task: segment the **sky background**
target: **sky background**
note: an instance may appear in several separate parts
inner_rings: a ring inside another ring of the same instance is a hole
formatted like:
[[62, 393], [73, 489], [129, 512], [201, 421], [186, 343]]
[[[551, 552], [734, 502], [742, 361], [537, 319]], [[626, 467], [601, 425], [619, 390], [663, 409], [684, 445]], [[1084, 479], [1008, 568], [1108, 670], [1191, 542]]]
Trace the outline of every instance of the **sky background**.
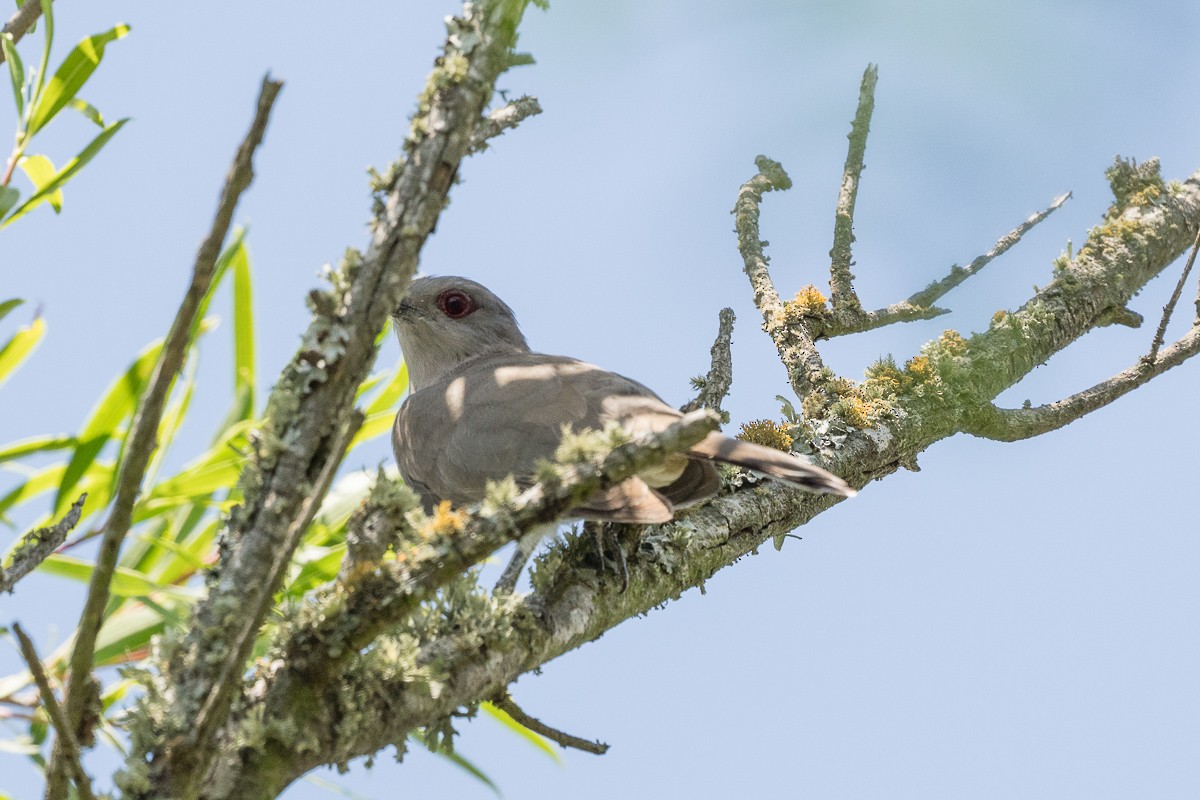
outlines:
[[[1000, 236], [1067, 189], [1075, 198], [1005, 256], [944, 300], [954, 315], [823, 344], [828, 363], [851, 378], [887, 352], [902, 361], [949, 326], [967, 335], [1050, 280], [1051, 261], [1099, 221], [1111, 198], [1103, 173], [1115, 155], [1162, 158], [1164, 178], [1181, 180], [1200, 167], [1199, 6], [1193, 2], [702, 2], [553, 2], [550, 12], [529, 11], [520, 42], [539, 62], [502, 76], [501, 89], [537, 95], [546, 111], [469, 162], [421, 262], [426, 274], [463, 274], [489, 285], [514, 308], [533, 347], [587, 359], [648, 383], [674, 405], [690, 397], [688, 378], [705, 372], [720, 307], [736, 310], [732, 423], [777, 415], [786, 375], [759, 324], [736, 248], [729, 209], [760, 152], [784, 163], [796, 187], [766, 198], [761, 226], [781, 294], [826, 280], [834, 207], [862, 70], [879, 63], [878, 96], [856, 215], [858, 292], [871, 309], [896, 301], [984, 251]], [[920, 473], [898, 472], [815, 520], [778, 553], [768, 546], [680, 599], [519, 680], [512, 694], [531, 715], [613, 747], [603, 758], [566, 750], [560, 767], [485, 718], [462, 726], [458, 746], [513, 798], [718, 797], [891, 798], [1200, 797], [1200, 581], [1195, 495], [1199, 363], [1187, 364], [1068, 428], [1032, 441], [1005, 445], [958, 436], [923, 453]], [[41, 306], [50, 330], [36, 356], [0, 391], [0, 441], [76, 429], [111, 378], [169, 325], [265, 71], [287, 81], [237, 220], [248, 225], [255, 280], [260, 390], [267, 391], [309, 320], [303, 300], [323, 264], [366, 242], [370, 203], [365, 169], [393, 159], [455, 2], [156, 2], [66, 3], [57, 4], [59, 49], [122, 20], [134, 30], [114, 45], [83, 95], [109, 117], [134, 119], [68, 188], [62, 217], [44, 207], [0, 234], [0, 297], [22, 296]], [[1145, 351], [1181, 263], [1134, 301], [1148, 327], [1100, 329], [1061, 353], [1000, 399], [1011, 405], [1050, 402], [1122, 370]], [[365, 797], [492, 798], [492, 792], [440, 759], [414, 751], [400, 767], [383, 753], [371, 771], [318, 772]], [[39, 575], [0, 602], [0, 623], [20, 618], [48, 653], [75, 625], [82, 587]], [[230, 396], [228, 325], [208, 336], [200, 387], [175, 463], [203, 449]], [[50, 128], [42, 146], [59, 163], [93, 133], [83, 118], [64, 117]], [[0, 753], [0, 791], [40, 797], [40, 779], [22, 758]], [[391, 457], [385, 442], [356, 452], [346, 468], [371, 468]], [[337, 796], [307, 781], [285, 794], [291, 800]], [[1172, 333], [1185, 329], [1195, 284], [1186, 290]], [[15, 654], [0, 647], [0, 675], [18, 669]], [[101, 751], [89, 765], [106, 776], [113, 757]], [[399, 358], [390, 341], [380, 363]]]

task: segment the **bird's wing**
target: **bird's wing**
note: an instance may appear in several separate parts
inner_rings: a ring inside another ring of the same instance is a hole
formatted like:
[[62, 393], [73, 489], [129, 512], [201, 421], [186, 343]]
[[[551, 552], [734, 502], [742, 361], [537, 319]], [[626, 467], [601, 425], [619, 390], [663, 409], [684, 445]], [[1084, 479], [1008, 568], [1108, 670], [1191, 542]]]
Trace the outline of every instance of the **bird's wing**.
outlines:
[[[610, 420], [621, 421], [620, 409], [609, 408], [625, 396], [647, 398], [669, 412], [673, 411], [640, 384], [574, 359], [518, 352], [475, 361], [410, 396], [399, 411], [393, 433], [393, 443], [401, 473], [409, 483], [418, 484], [436, 496], [460, 504], [481, 500], [487, 480], [498, 480], [511, 474], [521, 483], [530, 482], [539, 459], [552, 460], [561, 439], [564, 424], [575, 430], [600, 429]], [[598, 506], [619, 504], [623, 491], [626, 503], [658, 505], [656, 516], [670, 518], [669, 505], [631, 486], [607, 499], [597, 499]]]

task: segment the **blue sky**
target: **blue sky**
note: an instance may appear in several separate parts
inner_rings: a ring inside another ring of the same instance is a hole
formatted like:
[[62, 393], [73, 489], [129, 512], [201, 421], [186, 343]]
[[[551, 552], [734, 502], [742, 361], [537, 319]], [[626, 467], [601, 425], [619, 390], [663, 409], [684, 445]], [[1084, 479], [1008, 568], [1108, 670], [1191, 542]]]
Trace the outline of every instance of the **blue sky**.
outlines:
[[[689, 396], [688, 377], [705, 372], [719, 308], [736, 309], [732, 415], [736, 423], [775, 414], [787, 381], [752, 306], [727, 213], [760, 152], [784, 163], [796, 188], [766, 198], [762, 225], [781, 293], [824, 280], [845, 143], [864, 66], [879, 63], [877, 103], [856, 216], [858, 291], [870, 308], [893, 302], [989, 248], [996, 238], [1067, 189], [1076, 197], [999, 261], [945, 299], [954, 315], [825, 344], [828, 362], [852, 378], [886, 352], [902, 360], [948, 326], [969, 334], [1049, 280], [1051, 260], [1098, 222], [1110, 199], [1103, 173], [1115, 155], [1162, 158], [1164, 177], [1182, 179], [1200, 166], [1195, 2], [1041, 2], [557, 2], [548, 13], [530, 11], [520, 42], [539, 62], [502, 77], [502, 89], [537, 95], [547, 111], [466, 164], [421, 267], [480, 279], [509, 301], [534, 348], [578, 356], [644, 381], [677, 405]], [[818, 798], [1193, 798], [1200, 792], [1200, 649], [1194, 485], [1200, 364], [1187, 364], [1064, 431], [1010, 446], [959, 437], [929, 449], [918, 473], [895, 474], [814, 521], [779, 553], [767, 548], [677, 601], [518, 681], [512, 694], [535, 717], [614, 746], [604, 758], [567, 752], [560, 768], [486, 720], [463, 725], [459, 746], [513, 798], [724, 797], [737, 793]], [[287, 81], [238, 220], [250, 226], [263, 391], [292, 353], [308, 318], [303, 299], [322, 264], [365, 242], [369, 203], [365, 170], [393, 158], [455, 2], [305, 3], [61, 3], [60, 46], [124, 20], [134, 31], [112, 47], [85, 96], [108, 116], [134, 119], [68, 189], [62, 217], [43, 209], [0, 234], [0, 294], [40, 302], [50, 330], [35, 358], [0, 391], [0, 441], [76, 428], [108, 381], [169, 324], [264, 71]], [[1103, 328], [1054, 358], [1001, 399], [1047, 403], [1120, 371], [1147, 349], [1152, 329]], [[337, 780], [365, 795], [485, 798], [492, 794], [438, 759], [415, 752], [399, 767], [388, 756]], [[75, 624], [79, 587], [40, 576], [4, 602], [3, 622], [20, 617], [48, 651]], [[192, 439], [198, 448], [226, 408], [229, 359], [218, 329], [204, 357]], [[0, 754], [1, 789], [36, 797], [37, 777], [17, 758]], [[45, 148], [61, 158], [89, 133], [83, 120], [56, 122]], [[1153, 321], [1174, 282], [1175, 267], [1134, 302]], [[390, 456], [383, 444], [346, 466], [371, 467]], [[332, 796], [307, 782], [287, 793], [294, 800]], [[1172, 332], [1181, 333], [1190, 311], [1190, 286]], [[16, 669], [13, 653], [0, 651], [0, 675]]]

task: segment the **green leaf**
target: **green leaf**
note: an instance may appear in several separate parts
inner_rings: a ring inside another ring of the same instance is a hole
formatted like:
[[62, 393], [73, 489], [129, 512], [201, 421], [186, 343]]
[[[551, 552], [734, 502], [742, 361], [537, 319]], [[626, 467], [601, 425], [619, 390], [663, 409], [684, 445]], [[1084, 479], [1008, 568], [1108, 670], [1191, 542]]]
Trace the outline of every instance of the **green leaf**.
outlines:
[[110, 385], [89, 416], [78, 436], [79, 444], [66, 469], [56, 500], [56, 508], [74, 499], [73, 489], [92, 465], [96, 458], [122, 422], [131, 417], [135, 410], [162, 348], [162, 341], [158, 340], [147, 347], [127, 370]]
[[213, 447], [174, 476], [159, 482], [145, 494], [145, 501], [167, 498], [188, 498], [207, 495], [222, 489], [232, 489], [240, 475], [245, 457], [235, 449], [241, 444], [245, 444], [245, 435], [254, 424], [250, 421], [244, 421], [229, 428], [221, 439]]
[[60, 482], [65, 466], [61, 464], [54, 464], [38, 471], [0, 498], [0, 519], [4, 516], [9, 509], [20, 505], [50, 490]]
[[105, 128], [105, 123], [101, 114], [96, 108], [86, 101], [80, 98], [76, 97], [68, 101], [68, 106], [78, 111], [95, 124], [101, 128]]
[[38, 317], [31, 324], [20, 329], [0, 348], [0, 386], [13, 373], [34, 350], [45, 334], [46, 324], [44, 318]]
[[39, 752], [39, 747], [28, 736], [20, 736], [14, 739], [0, 739], [0, 752], [8, 753], [16, 755], [28, 755]]
[[[140, 597], [158, 593], [184, 600], [190, 600], [195, 596], [195, 592], [172, 586], [161, 585], [139, 572], [123, 567], [117, 567], [110, 585], [110, 592], [117, 597]], [[48, 557], [38, 569], [43, 572], [85, 583], [90, 581], [94, 566], [93, 562], [58, 553]]]
[[[499, 787], [480, 769], [464, 757], [454, 752], [437, 751], [436, 754], [445, 758], [453, 764], [471, 775], [491, 789], [498, 797], [502, 797]], [[409, 738], [425, 745], [424, 736], [418, 731], [409, 733]]]
[[25, 137], [28, 137], [28, 117], [32, 112], [42, 94], [45, 77], [49, 68], [49, 60], [54, 34], [54, 22], [52, 4], [52, 0], [39, 0], [42, 10], [45, 27], [45, 42], [34, 84], [26, 111]]
[[37, 133], [73, 99], [95, 70], [102, 58], [107, 45], [125, 36], [130, 30], [128, 25], [120, 24], [111, 29], [84, 39], [68, 54], [38, 99], [29, 121], [29, 131], [31, 135]]
[[397, 365], [392, 379], [389, 383], [376, 397], [367, 408], [366, 413], [371, 414], [383, 411], [394, 411], [395, 404], [408, 388], [409, 378], [406, 362], [401, 361]]
[[233, 297], [235, 382], [242, 405], [243, 419], [247, 419], [254, 413], [255, 353], [254, 322], [252, 300], [252, 278], [249, 255], [243, 240], [244, 231], [237, 237], [235, 250], [230, 260], [233, 277]]
[[[8, 186], [0, 186], [0, 218], [3, 218], [19, 199], [20, 195], [19, 191], [14, 187]], [[0, 228], [5, 227], [0, 224]]]
[[0, 447], [0, 463], [24, 457], [39, 452], [47, 452], [71, 448], [78, 443], [74, 436], [63, 434], [58, 435], [46, 435], [27, 438]]
[[2, 321], [7, 315], [25, 302], [23, 299], [18, 298], [15, 298], [0, 302], [0, 321]]
[[[48, 157], [38, 154], [25, 156], [19, 160], [18, 164], [33, 184], [35, 192], [39, 191], [53, 179], [56, 173], [54, 166]], [[61, 212], [63, 198], [61, 188], [47, 195], [45, 199], [54, 209], [56, 213]]]
[[522, 725], [502, 709], [489, 702], [484, 702], [479, 705], [482, 710], [509, 730], [522, 738], [549, 757], [556, 763], [561, 764], [562, 760], [559, 754], [546, 738]]
[[59, 172], [41, 189], [33, 195], [20, 206], [6, 219], [0, 222], [0, 228], [3, 228], [47, 199], [47, 195], [59, 190], [65, 184], [97, 154], [129, 119], [125, 118], [109, 125], [86, 146], [76, 157], [67, 162]]
[[24, 66], [15, 48], [15, 43], [13, 37], [10, 33], [0, 34], [0, 47], [3, 51], [6, 63], [8, 64], [17, 111], [17, 118], [23, 117], [24, 111], [24, 102], [23, 87], [25, 79], [25, 73]]
[[350, 450], [391, 430], [395, 416], [395, 405], [408, 387], [408, 371], [405, 362], [399, 362], [392, 378], [367, 407], [364, 421], [351, 443]]

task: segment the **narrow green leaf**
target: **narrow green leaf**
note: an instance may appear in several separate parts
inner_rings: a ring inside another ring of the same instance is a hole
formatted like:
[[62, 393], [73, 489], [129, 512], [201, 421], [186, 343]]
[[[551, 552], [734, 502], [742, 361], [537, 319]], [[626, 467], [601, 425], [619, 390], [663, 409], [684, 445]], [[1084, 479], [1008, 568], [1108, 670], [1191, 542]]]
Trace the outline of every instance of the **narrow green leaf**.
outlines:
[[484, 702], [479, 706], [482, 710], [509, 730], [522, 738], [549, 757], [556, 763], [561, 764], [562, 760], [558, 752], [546, 738], [522, 725], [502, 709], [489, 702]]
[[59, 67], [39, 98], [30, 118], [29, 131], [31, 135], [39, 131], [64, 108], [91, 76], [102, 59], [106, 46], [110, 43], [124, 37], [130, 30], [128, 25], [120, 24], [107, 31], [85, 38], [70, 52]]
[[[39, 154], [24, 156], [18, 161], [18, 165], [23, 170], [34, 186], [35, 192], [39, 191], [53, 179], [56, 173], [53, 163], [47, 156]], [[54, 209], [56, 213], [61, 212], [62, 204], [62, 194], [61, 189], [48, 194], [45, 199]]]
[[[117, 567], [110, 588], [111, 593], [120, 597], [139, 597], [159, 593], [185, 600], [189, 600], [195, 596], [195, 592], [178, 587], [161, 585], [139, 572], [122, 567]], [[38, 569], [42, 572], [86, 583], [90, 581], [94, 566], [93, 562], [60, 553], [55, 553], [48, 557]]]
[[[37, 471], [2, 497], [0, 497], [0, 519], [4, 518], [8, 510], [29, 501], [52, 489], [60, 482], [65, 466], [61, 464], [54, 464]], [[13, 545], [19, 540], [14, 540]]]
[[222, 489], [231, 489], [236, 483], [245, 459], [238, 451], [239, 445], [245, 444], [245, 435], [253, 425], [251, 421], [239, 423], [227, 430], [224, 437], [205, 453], [184, 468], [176, 475], [159, 482], [148, 491], [145, 497], [147, 501], [165, 498], [183, 498], [207, 495]]
[[16, 755], [28, 755], [39, 752], [39, 748], [28, 736], [19, 736], [13, 739], [0, 739], [0, 752], [8, 753]]
[[332, 547], [320, 547], [312, 546], [303, 548], [295, 557], [299, 567], [294, 578], [284, 587], [284, 595], [298, 599], [312, 589], [332, 581], [337, 575], [346, 554], [346, 546], [344, 542]]
[[[492, 790], [499, 797], [503, 797], [500, 789], [484, 772], [464, 757], [457, 753], [438, 751], [435, 754], [443, 757], [453, 764], [474, 777]], [[409, 738], [425, 745], [424, 735], [417, 731], [409, 733]]]
[[0, 34], [0, 46], [3, 50], [6, 63], [8, 64], [17, 111], [17, 118], [23, 117], [24, 111], [24, 100], [23, 89], [25, 78], [24, 66], [15, 48], [13, 37], [10, 33]]
[[194, 354], [189, 354], [182, 373], [182, 390], [172, 393], [180, 395], [168, 404], [161, 417], [157, 433], [158, 446], [152, 454], [143, 479], [143, 484], [152, 485], [156, 482], [160, 467], [184, 420], [190, 407], [195, 388], [196, 380], [197, 359]]
[[213, 561], [215, 554], [215, 542], [221, 527], [219, 516], [209, 519], [207, 524], [195, 531], [190, 537], [178, 542], [179, 552], [175, 557], [163, 561], [154, 575], [160, 583], [174, 584], [189, 577]]
[[371, 414], [383, 411], [394, 411], [395, 404], [408, 388], [409, 378], [406, 362], [401, 361], [397, 365], [392, 379], [375, 398], [367, 408], [366, 413]]
[[95, 124], [101, 128], [105, 128], [105, 123], [101, 114], [96, 108], [86, 101], [81, 98], [75, 97], [68, 102], [68, 106], [78, 111]]
[[88, 144], [77, 156], [66, 163], [47, 185], [33, 195], [20, 206], [6, 219], [0, 222], [0, 228], [7, 226], [39, 204], [50, 194], [58, 190], [64, 185], [97, 154], [129, 119], [125, 118], [109, 125]]
[[[20, 196], [19, 190], [11, 186], [0, 186], [0, 220], [4, 217], [13, 206], [15, 206]], [[0, 228], [5, 227], [0, 224]]]
[[45, 334], [46, 324], [44, 318], [38, 317], [30, 325], [20, 328], [0, 349], [0, 386], [13, 373], [34, 350]]
[[132, 603], [106, 619], [97, 638], [95, 657], [96, 667], [128, 662], [132, 657], [142, 655], [148, 650], [151, 638], [162, 633], [165, 629], [168, 618], [159, 609], [172, 610], [177, 615], [176, 608], [191, 605], [181, 602], [161, 603], [155, 608], [139, 603]]
[[39, 0], [42, 10], [45, 29], [45, 42], [33, 88], [29, 98], [29, 104], [26, 108], [25, 126], [27, 137], [28, 120], [39, 100], [42, 94], [46, 75], [49, 68], [49, 59], [53, 41], [54, 31], [54, 22], [52, 4], [52, 0]]
[[39, 452], [49, 452], [74, 447], [77, 442], [76, 437], [66, 434], [46, 435], [27, 438], [6, 445], [0, 446], [0, 463], [24, 457]]
[[80, 443], [67, 466], [56, 500], [56, 508], [68, 498], [74, 499], [72, 491], [120, 425], [134, 413], [162, 347], [162, 341], [158, 340], [146, 348], [122, 375], [112, 382], [89, 416], [78, 437]]
[[25, 302], [22, 298], [13, 298], [8, 300], [0, 302], [0, 321], [2, 321], [6, 316]]
[[366, 417], [362, 425], [351, 442], [348, 450], [352, 450], [360, 445], [377, 437], [391, 430], [396, 416], [395, 411], [386, 411], [370, 415]]
[[254, 394], [256, 376], [252, 281], [252, 276], [248, 249], [239, 235], [236, 250], [230, 264], [233, 274], [233, 307], [234, 331], [235, 382], [242, 405], [243, 419], [248, 419], [253, 413], [255, 403]]

